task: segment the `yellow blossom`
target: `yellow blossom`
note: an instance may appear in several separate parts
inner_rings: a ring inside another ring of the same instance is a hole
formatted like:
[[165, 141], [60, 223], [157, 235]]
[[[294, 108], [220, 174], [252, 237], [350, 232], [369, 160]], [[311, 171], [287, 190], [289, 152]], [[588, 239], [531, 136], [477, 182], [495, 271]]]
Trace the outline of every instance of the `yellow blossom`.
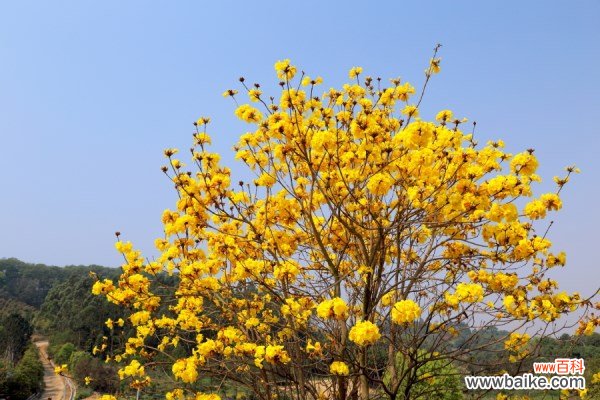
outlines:
[[376, 195], [385, 195], [389, 191], [392, 186], [394, 182], [393, 178], [391, 176], [381, 173], [377, 173], [368, 180], [367, 187], [370, 192]]
[[222, 93], [223, 97], [232, 97], [239, 92], [237, 90], [229, 89]]
[[450, 121], [453, 119], [453, 115], [452, 111], [448, 110], [442, 110], [435, 117], [437, 121], [442, 122]]
[[292, 65], [289, 59], [284, 60], [280, 60], [275, 63], [275, 69], [277, 73], [278, 78], [282, 80], [292, 80], [296, 73], [296, 67]]
[[440, 69], [441, 58], [432, 58], [430, 61], [430, 68], [431, 72], [435, 74], [439, 73], [441, 68]]
[[419, 114], [418, 108], [414, 105], [408, 105], [406, 106], [405, 106], [401, 112], [403, 112], [401, 113], [410, 117], [417, 117]]
[[511, 172], [512, 171], [516, 173], [527, 176], [534, 174], [538, 166], [538, 162], [536, 158], [532, 152], [524, 152], [518, 154], [514, 156], [510, 163]]
[[246, 122], [256, 122], [260, 121], [263, 117], [260, 111], [255, 108], [245, 104], [237, 108], [235, 112], [236, 116], [240, 119]]
[[248, 95], [251, 101], [256, 102], [258, 102], [262, 93], [262, 91], [258, 89], [251, 89], [250, 91], [249, 89]]
[[398, 324], [409, 323], [413, 322], [419, 318], [422, 311], [419, 305], [414, 301], [409, 299], [405, 299], [395, 303], [391, 311], [391, 317], [392, 321]]
[[362, 73], [363, 69], [362, 67], [353, 67], [349, 72], [349, 78], [352, 79], [356, 78], [357, 77]]
[[197, 360], [193, 357], [188, 357], [190, 358], [180, 359], [175, 362], [172, 367], [172, 370], [174, 377], [180, 379], [184, 382], [188, 383], [195, 382], [198, 377], [197, 364]]
[[358, 345], [363, 346], [370, 345], [376, 342], [381, 336], [378, 326], [369, 321], [359, 321], [352, 327], [349, 333], [349, 339]]
[[349, 375], [349, 369], [348, 365], [344, 362], [340, 361], [335, 361], [331, 363], [330, 368], [330, 373], [334, 374], [335, 375], [345, 376]]
[[206, 125], [210, 122], [210, 118], [206, 117], [201, 117], [197, 119], [196, 124], [196, 125], [201, 126]]
[[280, 363], [284, 364], [292, 361], [288, 354], [285, 350], [283, 346], [279, 345], [270, 345], [265, 347], [264, 359], [268, 362], [273, 363], [271, 364]]
[[68, 371], [68, 367], [67, 364], [62, 364], [62, 365], [54, 367], [54, 373], [58, 375], [69, 372]]
[[338, 297], [331, 299], [322, 301], [317, 307], [317, 315], [324, 319], [332, 319], [345, 320], [348, 316], [348, 307], [344, 300]]

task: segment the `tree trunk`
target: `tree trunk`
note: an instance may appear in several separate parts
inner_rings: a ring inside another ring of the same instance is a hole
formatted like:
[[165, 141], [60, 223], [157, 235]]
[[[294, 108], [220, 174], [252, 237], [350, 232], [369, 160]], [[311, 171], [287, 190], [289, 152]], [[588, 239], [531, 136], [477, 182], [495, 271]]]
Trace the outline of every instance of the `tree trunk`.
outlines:
[[360, 351], [360, 365], [361, 369], [360, 373], [361, 373], [360, 377], [359, 386], [360, 400], [369, 400], [369, 395], [368, 378], [366, 372], [367, 363], [367, 359], [366, 348], [362, 348]]

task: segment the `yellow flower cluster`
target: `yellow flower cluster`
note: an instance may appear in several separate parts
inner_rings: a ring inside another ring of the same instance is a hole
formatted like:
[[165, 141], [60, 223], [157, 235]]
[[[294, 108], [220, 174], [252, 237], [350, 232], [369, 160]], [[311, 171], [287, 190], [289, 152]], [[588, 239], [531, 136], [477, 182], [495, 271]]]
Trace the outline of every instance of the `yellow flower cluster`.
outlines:
[[318, 85], [323, 83], [323, 78], [321, 77], [316, 77], [315, 79], [311, 79], [309, 76], [305, 76], [302, 80], [301, 82], [302, 86], [314, 85]]
[[283, 60], [275, 62], [275, 69], [277, 73], [279, 79], [284, 80], [292, 80], [295, 75], [297, 70], [295, 66], [291, 65], [291, 61], [288, 59]]
[[417, 117], [418, 115], [418, 108], [414, 105], [406, 105], [401, 112], [403, 114], [409, 117]]
[[221, 397], [217, 394], [212, 393], [210, 394], [201, 393], [197, 393], [194, 399], [197, 400], [221, 400]]
[[397, 295], [396, 290], [390, 290], [381, 297], [381, 305], [385, 307], [390, 306], [393, 302]]
[[600, 325], [600, 316], [592, 315], [589, 318], [583, 319], [579, 322], [579, 325], [576, 331], [576, 335], [586, 335], [588, 336], [593, 334], [597, 329]]
[[453, 294], [445, 293], [445, 299], [449, 306], [453, 307], [453, 308], [457, 307], [460, 302], [473, 303], [478, 302], [483, 300], [484, 295], [484, 291], [483, 287], [479, 284], [473, 283], [472, 284], [466, 283], [459, 283], [456, 288], [456, 290]]
[[287, 260], [275, 267], [273, 274], [276, 279], [281, 280], [285, 280], [289, 282], [295, 282], [296, 276], [300, 271], [300, 267], [298, 263], [292, 260]]
[[349, 75], [348, 75], [350, 79], [353, 79], [357, 77], [362, 73], [363, 69], [362, 67], [354, 67], [349, 71]]
[[496, 222], [515, 222], [518, 217], [518, 211], [517, 206], [511, 203], [505, 204], [493, 203], [487, 215], [490, 220]]
[[573, 293], [571, 296], [564, 292], [556, 293], [551, 292], [553, 285], [552, 281], [540, 282], [538, 289], [545, 293], [535, 296], [530, 299], [526, 299], [526, 293], [522, 290], [517, 290], [505, 296], [503, 302], [505, 309], [509, 314], [519, 318], [525, 318], [531, 320], [538, 318], [544, 321], [550, 322], [555, 320], [563, 313], [576, 310], [580, 302], [580, 297], [578, 293]]
[[114, 321], [110, 318], [109, 317], [105, 323], [105, 324], [109, 329], [113, 330], [114, 328], [115, 322], [119, 327], [123, 327], [125, 322], [122, 318], [120, 318], [116, 321]]
[[510, 362], [515, 362], [524, 358], [529, 354], [529, 350], [526, 348], [529, 342], [530, 338], [529, 334], [521, 334], [517, 332], [512, 332], [509, 336], [504, 343], [504, 347], [512, 353], [509, 357]]
[[172, 369], [173, 374], [176, 379], [179, 379], [186, 383], [190, 383], [196, 381], [198, 377], [198, 362], [197, 358], [192, 356], [187, 358], [179, 359], [173, 364]]
[[67, 364], [62, 364], [62, 365], [54, 367], [54, 373], [58, 375], [69, 372], [68, 371], [68, 367]]
[[443, 123], [450, 121], [453, 119], [453, 112], [450, 110], [443, 110], [437, 113], [435, 118], [438, 122]]
[[309, 339], [305, 348], [306, 352], [312, 355], [318, 355], [322, 354], [322, 350], [323, 350], [320, 342], [314, 342], [310, 339]]
[[283, 316], [288, 316], [293, 317], [298, 326], [305, 326], [308, 322], [308, 320], [312, 314], [312, 311], [314, 307], [314, 304], [311, 298], [307, 297], [302, 297], [300, 298], [288, 298], [285, 300], [285, 304], [282, 305], [280, 309]]
[[262, 91], [257, 89], [251, 89], [250, 91], [249, 89], [248, 95], [251, 101], [256, 102], [258, 102], [262, 93]]
[[375, 195], [381, 196], [386, 194], [392, 186], [394, 182], [393, 178], [386, 174], [381, 173], [377, 173], [370, 178], [367, 183], [367, 187], [369, 191]]
[[511, 171], [517, 174], [525, 176], [529, 176], [533, 175], [536, 171], [539, 164], [536, 158], [531, 151], [520, 153], [514, 156], [510, 163]]
[[545, 321], [550, 322], [556, 320], [563, 313], [569, 311], [574, 311], [577, 309], [580, 299], [579, 294], [575, 293], [571, 296], [564, 292], [562, 292], [555, 294], [544, 294], [536, 296], [532, 299], [529, 306], [528, 315], [529, 319], [539, 318]]
[[513, 273], [508, 274], [503, 272], [491, 273], [484, 269], [480, 269], [479, 271], [469, 271], [468, 275], [471, 280], [476, 283], [485, 283], [489, 289], [495, 292], [502, 293], [511, 293], [513, 289], [517, 286], [519, 279], [518, 275]]
[[378, 326], [369, 321], [359, 321], [351, 328], [348, 336], [350, 340], [360, 346], [365, 346], [370, 345], [374, 343], [380, 339], [381, 335]]
[[270, 363], [274, 364], [277, 363], [281, 363], [285, 364], [291, 361], [291, 359], [286, 351], [285, 351], [283, 346], [279, 345], [270, 345], [266, 347], [265, 354], [265, 360]]
[[96, 281], [93, 286], [92, 289], [92, 293], [96, 295], [105, 294], [109, 293], [115, 289], [114, 285], [112, 280], [108, 279], [103, 280], [105, 281]]
[[440, 66], [441, 62], [441, 58], [432, 58], [430, 61], [430, 69], [431, 73], [436, 74], [440, 72], [441, 68]]
[[[216, 341], [212, 339], [208, 339], [204, 341], [198, 341], [199, 343], [197, 347], [197, 353], [204, 358], [209, 358], [221, 353], [224, 349], [225, 343], [223, 332], [222, 330], [220, 333], [222, 335], [221, 340]], [[230, 339], [225, 339], [228, 341]]]
[[120, 378], [123, 379], [126, 377], [143, 377], [145, 374], [145, 370], [144, 366], [140, 364], [139, 360], [133, 360], [125, 367], [120, 369], [118, 372]]
[[242, 120], [249, 123], [254, 122], [259, 122], [263, 117], [261, 112], [257, 109], [246, 104], [244, 104], [236, 109], [236, 116]]
[[349, 309], [347, 305], [343, 299], [338, 297], [331, 299], [322, 301], [317, 307], [317, 315], [324, 319], [331, 319], [344, 320], [348, 317], [348, 313]]
[[346, 376], [349, 375], [349, 369], [348, 365], [344, 362], [340, 361], [335, 361], [333, 362], [332, 362], [329, 369], [331, 374], [342, 376]]
[[524, 212], [526, 216], [533, 220], [538, 219], [545, 218], [547, 211], [561, 210], [562, 206], [562, 203], [558, 195], [553, 193], [548, 193], [543, 195], [538, 199], [532, 201], [527, 204], [524, 209]]
[[276, 364], [279, 363], [284, 364], [289, 363], [291, 359], [287, 352], [282, 345], [269, 345], [267, 346], [258, 346], [255, 348], [254, 359], [254, 363], [258, 368], [263, 368], [263, 361], [266, 361], [272, 364]]
[[410, 323], [416, 321], [421, 315], [422, 310], [418, 304], [412, 300], [406, 299], [395, 303], [391, 311], [391, 317], [392, 321], [398, 324]]

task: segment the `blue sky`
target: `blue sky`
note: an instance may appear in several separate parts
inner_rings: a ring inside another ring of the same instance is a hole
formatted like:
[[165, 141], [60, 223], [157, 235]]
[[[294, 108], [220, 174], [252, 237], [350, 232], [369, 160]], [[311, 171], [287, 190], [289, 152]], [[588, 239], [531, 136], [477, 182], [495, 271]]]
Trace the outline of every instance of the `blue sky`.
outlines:
[[363, 66], [366, 74], [388, 78], [399, 76], [419, 86], [434, 45], [442, 42], [442, 71], [431, 83], [420, 114], [427, 119], [445, 107], [476, 122], [479, 141], [502, 138], [511, 152], [535, 147], [545, 180], [538, 192], [553, 190], [552, 177], [568, 164], [577, 164], [583, 171], [564, 190], [565, 209], [557, 215], [550, 236], [558, 248], [568, 251], [569, 268], [556, 273], [567, 290], [592, 289], [600, 280], [600, 268], [597, 264], [598, 208], [600, 173], [598, 128], [600, 81], [599, 2], [517, 1], [487, 2], [476, 1], [380, 2], [329, 1], [278, 2], [54, 1], [25, 1], [3, 2], [0, 7], [0, 173], [0, 256], [58, 265], [94, 263], [115, 266], [121, 262], [113, 246], [115, 230], [151, 256], [153, 239], [161, 235], [160, 212], [174, 205], [174, 193], [160, 169], [164, 147], [190, 148], [193, 121], [204, 115], [211, 117], [214, 147], [228, 164], [232, 157], [231, 147], [246, 127], [235, 121], [233, 102], [220, 96], [225, 89], [237, 87], [240, 74], [275, 93], [277, 88], [273, 62], [287, 57], [310, 75], [323, 75], [326, 87], [343, 84], [352, 65]]

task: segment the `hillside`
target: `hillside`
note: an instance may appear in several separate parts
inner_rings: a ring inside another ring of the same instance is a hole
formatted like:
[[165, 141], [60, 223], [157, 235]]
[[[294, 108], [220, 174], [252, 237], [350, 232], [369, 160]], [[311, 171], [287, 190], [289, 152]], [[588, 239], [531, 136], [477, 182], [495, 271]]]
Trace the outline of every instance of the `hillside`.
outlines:
[[63, 267], [26, 263], [14, 258], [4, 258], [0, 260], [0, 298], [16, 300], [38, 309], [44, 301], [46, 296], [52, 287], [57, 284], [65, 281], [73, 276], [79, 276], [86, 275], [91, 271], [107, 275], [113, 275], [118, 271], [115, 269], [95, 265], [85, 266], [69, 266]]
[[73, 266], [61, 267], [26, 263], [13, 258], [0, 259], [0, 397], [8, 396], [17, 400], [26, 398], [43, 390], [44, 370], [37, 347], [30, 342], [33, 333], [47, 337], [50, 341], [49, 354], [60, 359], [61, 363], [79, 368], [82, 376], [104, 374], [107, 378], [103, 380], [98, 379], [98, 384], [110, 382], [103, 387], [110, 390], [115, 387], [116, 375], [114, 368], [104, 367], [99, 359], [92, 359], [92, 348], [101, 343], [103, 336], [110, 334], [104, 323], [109, 315], [119, 315], [118, 310], [104, 299], [92, 295], [91, 290], [94, 280], [90, 274], [92, 272], [105, 277], [116, 277], [120, 270], [95, 265], [89, 266]]

